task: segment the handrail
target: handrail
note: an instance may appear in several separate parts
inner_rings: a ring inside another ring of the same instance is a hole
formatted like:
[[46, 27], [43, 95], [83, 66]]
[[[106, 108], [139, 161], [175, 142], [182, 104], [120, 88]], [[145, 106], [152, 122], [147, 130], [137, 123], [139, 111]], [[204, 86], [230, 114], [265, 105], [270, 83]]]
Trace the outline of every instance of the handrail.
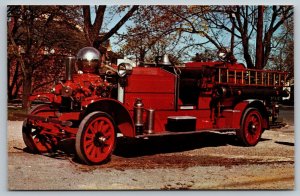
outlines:
[[287, 78], [287, 72], [275, 71], [271, 70], [267, 70], [245, 69], [241, 69], [221, 68], [217, 68], [217, 75], [218, 75], [215, 80], [216, 83], [221, 84], [235, 85], [250, 86], [258, 86], [277, 87], [281, 87], [286, 86]]

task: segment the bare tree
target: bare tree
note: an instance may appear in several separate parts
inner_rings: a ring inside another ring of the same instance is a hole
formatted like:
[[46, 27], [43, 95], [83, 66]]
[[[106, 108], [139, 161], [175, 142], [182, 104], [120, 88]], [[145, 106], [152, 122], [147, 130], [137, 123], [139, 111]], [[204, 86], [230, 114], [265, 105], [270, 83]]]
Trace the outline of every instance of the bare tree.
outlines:
[[96, 14], [94, 23], [92, 23], [91, 16], [90, 6], [82, 6], [84, 23], [84, 31], [86, 40], [89, 45], [98, 48], [100, 44], [107, 40], [119, 30], [124, 24], [133, 14], [138, 8], [138, 6], [136, 5], [132, 6], [130, 10], [122, 17], [116, 25], [107, 32], [100, 36], [99, 37], [102, 26], [106, 9], [106, 5], [101, 5], [103, 6], [96, 6]]
[[[210, 27], [208, 28], [216, 28], [235, 35], [236, 38], [241, 42], [244, 58], [247, 64], [247, 68], [257, 68], [262, 69], [267, 65], [272, 48], [272, 39], [275, 32], [279, 30], [282, 26], [284, 22], [293, 16], [293, 6], [277, 6], [232, 6], [228, 7], [220, 6], [212, 6], [210, 12], [205, 13], [205, 17]], [[256, 44], [256, 50], [255, 63], [254, 65], [250, 50], [251, 46], [251, 40], [255, 40]], [[234, 26], [237, 31], [233, 32], [230, 26], [234, 25]], [[232, 15], [233, 13], [235, 17], [233, 21], [228, 15]], [[256, 34], [256, 38], [252, 37]], [[227, 15], [230, 18], [226, 19]]]
[[294, 76], [294, 39], [293, 35], [294, 31], [293, 20], [291, 17], [290, 19], [285, 21], [283, 27], [284, 27], [281, 34], [275, 35], [272, 40], [273, 50], [272, 54], [270, 56], [270, 63], [266, 66], [270, 69], [283, 71], [287, 71], [289, 73], [288, 78], [288, 79], [292, 79]]
[[67, 53], [78, 50], [78, 46], [82, 44], [80, 36], [82, 34], [78, 26], [78, 21], [73, 20], [78, 14], [78, 7], [46, 6], [9, 6], [8, 9], [8, 48], [11, 48], [10, 53], [8, 56], [10, 63], [14, 58], [17, 62], [16, 66], [20, 66], [22, 74], [22, 84], [23, 98], [22, 104], [24, 109], [28, 109], [29, 105], [29, 97], [33, 90], [32, 86], [35, 81], [40, 83], [43, 81], [36, 81], [36, 75], [35, 73], [38, 67], [47, 66], [49, 61], [50, 51], [59, 49], [62, 52]]
[[[140, 6], [139, 10], [132, 18], [134, 25], [127, 28], [127, 33], [119, 35], [119, 43], [123, 43], [122, 51], [127, 53], [127, 55], [133, 55], [141, 61], [145, 61], [145, 58], [154, 58], [154, 56], [169, 53], [169, 55], [177, 56], [177, 63], [179, 59], [187, 54], [187, 50], [193, 47], [198, 47], [203, 46], [209, 42], [206, 41], [201, 43], [197, 43], [191, 34], [197, 34], [201, 36], [206, 37], [216, 44], [216, 47], [221, 48], [220, 44], [216, 42], [215, 43], [213, 38], [207, 34], [206, 29], [202, 28], [206, 25], [201, 21], [201, 17], [194, 15], [190, 12], [191, 6], [173, 5], [175, 6]], [[198, 7], [198, 12], [206, 11], [204, 7]], [[180, 45], [184, 48], [179, 48]]]
[[[150, 47], [154, 47], [154, 43], [167, 36], [178, 32], [176, 40], [186, 40], [178, 45], [182, 45], [183, 51], [200, 48], [214, 50], [230, 47], [233, 53], [241, 54], [243, 56], [248, 68], [253, 68], [262, 69], [266, 66], [275, 47], [273, 43], [273, 38], [281, 34], [284, 22], [292, 18], [293, 14], [293, 6], [279, 6], [275, 5], [273, 6], [147, 6], [147, 11], [144, 15], [142, 11], [138, 13], [142, 15], [138, 24], [146, 24], [140, 34], [145, 42], [150, 39], [145, 38], [149, 36], [157, 39], [152, 40], [145, 45], [145, 43], [138, 45], [143, 48], [142, 53], [150, 51]], [[196, 36], [197, 35], [207, 40], [200, 43], [193, 43], [186, 41], [189, 34]], [[150, 16], [146, 14], [151, 12]], [[138, 32], [133, 35], [139, 35]], [[132, 41], [134, 38], [132, 35]]]

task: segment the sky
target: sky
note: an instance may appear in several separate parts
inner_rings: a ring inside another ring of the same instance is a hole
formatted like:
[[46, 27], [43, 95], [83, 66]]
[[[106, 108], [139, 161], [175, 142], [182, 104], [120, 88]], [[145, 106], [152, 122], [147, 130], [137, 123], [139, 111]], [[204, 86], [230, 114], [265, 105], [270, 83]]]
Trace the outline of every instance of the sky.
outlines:
[[[106, 22], [105, 20], [104, 22], [105, 30], [107, 31], [114, 27], [119, 21], [125, 14], [125, 12], [121, 13], [120, 15], [118, 14], [113, 15], [113, 18], [111, 14], [112, 13], [106, 12], [105, 14]], [[118, 44], [118, 40], [116, 35], [115, 35], [110, 38], [110, 39], [112, 50], [116, 52], [117, 51], [121, 48], [120, 47]], [[128, 20], [118, 31], [118, 33], [126, 33], [126, 27], [128, 26], [132, 26], [135, 24], [130, 20]], [[203, 42], [207, 40], [206, 39], [198, 35], [192, 35], [192, 36], [195, 40], [199, 42]], [[91, 6], [91, 12], [92, 22], [95, 18], [95, 10], [94, 6]], [[192, 52], [191, 50], [190, 55], [194, 55], [198, 52]], [[183, 47], [185, 45], [179, 44], [178, 48]], [[110, 17], [111, 18], [113, 19], [109, 21]], [[213, 45], [209, 46], [213, 48]], [[108, 20], [109, 22], [106, 21]]]
[[[109, 9], [109, 5], [105, 14], [104, 27], [106, 27], [105, 31], [107, 31], [111, 29], [125, 14], [125, 12], [121, 13], [120, 15], [118, 14], [114, 14], [108, 11]], [[239, 47], [235, 47], [235, 49], [234, 53], [239, 62], [246, 64], [242, 54], [241, 45], [237, 46]], [[119, 50], [120, 48], [116, 34], [110, 38], [112, 49], [115, 52]], [[134, 24], [133, 22], [129, 20], [119, 29], [118, 33], [126, 33], [126, 26], [133, 26]], [[223, 33], [222, 38], [222, 39], [218, 41], [228, 44], [230, 44], [230, 35], [228, 32], [227, 34]], [[207, 39], [196, 34], [191, 36], [195, 39], [195, 41], [199, 43], [207, 41]], [[201, 50], [192, 50], [188, 51], [189, 56], [193, 56], [197, 53], [201, 52]], [[92, 19], [96, 18], [95, 17], [95, 11], [94, 6], [91, 6]], [[210, 43], [206, 45], [209, 48], [217, 49]], [[251, 45], [255, 46], [255, 39], [251, 39], [250, 42]], [[182, 44], [179, 44], [177, 48], [179, 49], [184, 47], [185, 45], [181, 43]], [[184, 59], [187, 61], [190, 59]], [[277, 34], [279, 33], [281, 32], [277, 32]], [[237, 38], [234, 39], [238, 40]]]
[[[110, 15], [112, 14], [107, 11], [106, 11], [104, 16], [105, 20], [104, 19], [103, 27], [105, 27], [105, 31], [107, 31], [113, 28], [120, 20], [125, 14], [125, 12], [124, 12], [120, 14]], [[118, 33], [125, 33], [126, 31], [126, 26], [135, 25], [131, 22], [133, 21], [128, 20], [118, 31]], [[95, 10], [94, 6], [90, 6], [91, 8], [91, 15], [92, 23], [95, 19]], [[112, 36], [110, 40], [112, 42], [110, 43], [115, 43], [117, 42], [117, 38], [114, 34], [114, 36]], [[117, 44], [112, 44], [112, 48], [113, 51], [117, 51], [119, 48]], [[106, 9], [109, 9], [109, 5], [108, 8]]]

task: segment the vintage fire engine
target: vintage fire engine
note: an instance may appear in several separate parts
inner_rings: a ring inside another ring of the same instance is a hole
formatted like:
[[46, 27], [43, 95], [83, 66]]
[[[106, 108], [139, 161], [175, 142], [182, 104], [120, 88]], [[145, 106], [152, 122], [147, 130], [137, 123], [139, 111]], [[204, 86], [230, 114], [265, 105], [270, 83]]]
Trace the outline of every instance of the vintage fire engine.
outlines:
[[221, 60], [216, 62], [190, 62], [181, 67], [171, 65], [166, 56], [152, 66], [134, 67], [127, 63], [121, 63], [116, 68], [107, 64], [100, 66], [99, 60], [100, 54], [95, 48], [87, 47], [80, 50], [76, 57], [68, 57], [66, 61], [66, 77], [54, 85], [50, 93], [40, 93], [32, 96], [31, 100], [46, 98], [47, 103], [34, 107], [26, 117], [22, 131], [25, 144], [32, 152], [39, 153], [52, 152], [56, 150], [58, 144], [64, 140], [71, 139], [75, 140], [76, 155], [86, 164], [99, 164], [109, 161], [115, 146], [117, 134], [132, 138], [146, 138], [169, 135], [198, 133], [202, 131], [235, 131], [238, 138], [244, 146], [255, 146], [259, 141], [264, 130], [269, 128], [271, 121], [275, 121], [279, 114], [279, 110], [276, 100], [288, 95], [283, 89], [288, 74], [284, 72], [246, 69], [243, 65], [231, 60], [225, 53], [220, 53]]

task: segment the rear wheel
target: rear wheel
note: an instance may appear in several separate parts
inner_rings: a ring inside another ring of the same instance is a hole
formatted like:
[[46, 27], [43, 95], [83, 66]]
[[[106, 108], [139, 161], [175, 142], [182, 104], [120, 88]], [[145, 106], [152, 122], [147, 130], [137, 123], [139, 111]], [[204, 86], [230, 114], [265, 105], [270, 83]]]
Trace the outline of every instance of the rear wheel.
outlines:
[[[52, 139], [47, 136], [48, 135], [43, 134], [43, 129], [35, 126], [27, 119], [23, 121], [22, 131], [23, 141], [28, 148], [30, 152], [37, 153], [42, 153], [49, 152], [53, 151], [53, 143]], [[32, 108], [29, 112], [29, 114], [34, 115], [38, 115], [38, 113], [40, 113], [44, 111], [51, 110], [49, 106], [50, 105], [43, 104], [42, 105], [38, 105]]]
[[241, 128], [237, 131], [237, 135], [242, 144], [246, 146], [255, 146], [259, 141], [261, 137], [261, 135], [263, 131], [262, 124], [262, 117], [258, 109], [254, 108], [248, 108], [244, 113], [241, 123]]
[[112, 153], [114, 149], [116, 141], [116, 127], [114, 122], [112, 118], [108, 114], [101, 112], [92, 112], [84, 118], [80, 124], [76, 137], [75, 148], [76, 146], [76, 152], [79, 158], [85, 163], [89, 165], [98, 164], [103, 163], [109, 161]]

